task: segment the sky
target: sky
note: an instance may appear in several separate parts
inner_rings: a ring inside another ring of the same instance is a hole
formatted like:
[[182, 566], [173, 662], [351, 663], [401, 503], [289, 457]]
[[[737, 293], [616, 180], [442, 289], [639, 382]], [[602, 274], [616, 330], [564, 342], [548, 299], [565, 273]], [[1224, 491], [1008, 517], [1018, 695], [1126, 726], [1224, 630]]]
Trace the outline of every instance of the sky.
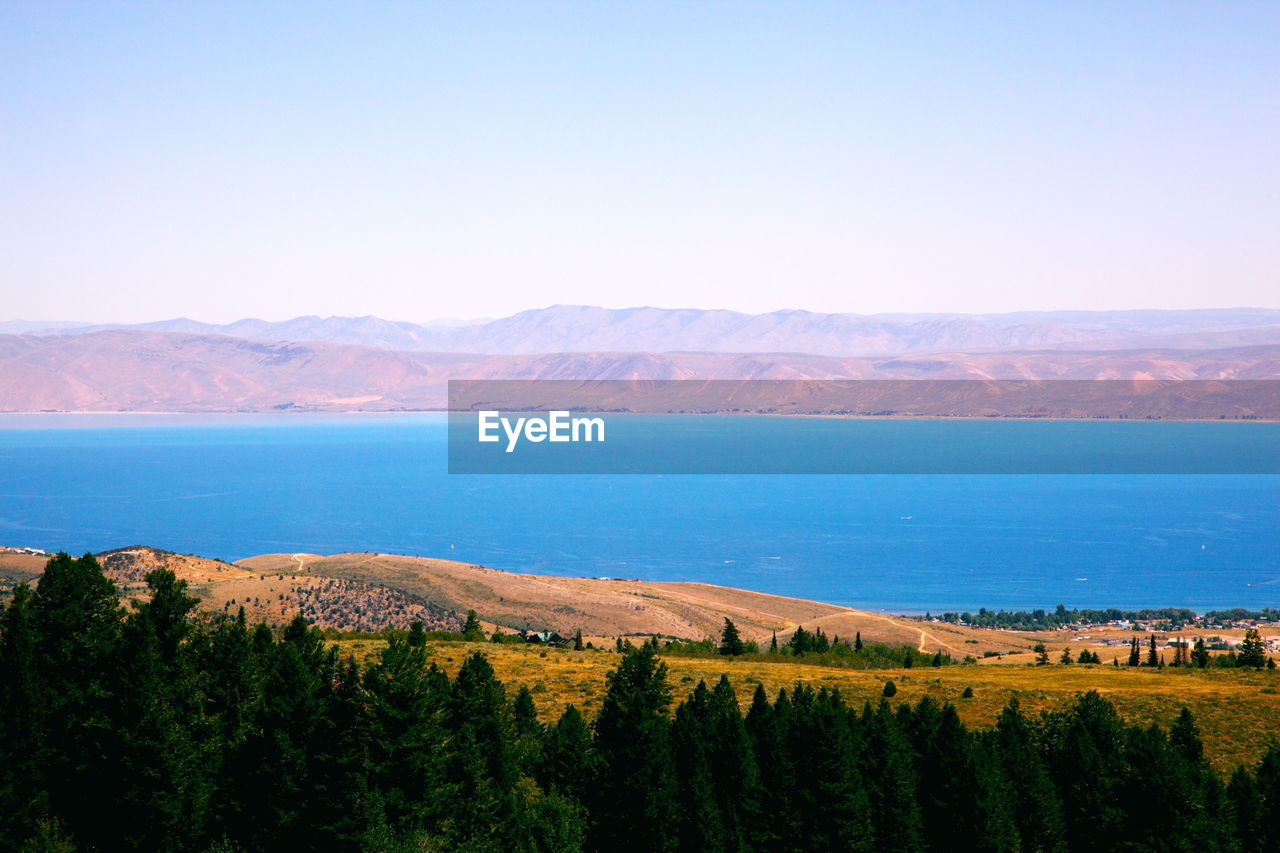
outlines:
[[1280, 3], [684, 2], [53, 3], [8, 1], [0, 13], [0, 319], [137, 322], [183, 316], [206, 320], [372, 314], [400, 320], [495, 317], [551, 303], [872, 313], [1280, 306]]

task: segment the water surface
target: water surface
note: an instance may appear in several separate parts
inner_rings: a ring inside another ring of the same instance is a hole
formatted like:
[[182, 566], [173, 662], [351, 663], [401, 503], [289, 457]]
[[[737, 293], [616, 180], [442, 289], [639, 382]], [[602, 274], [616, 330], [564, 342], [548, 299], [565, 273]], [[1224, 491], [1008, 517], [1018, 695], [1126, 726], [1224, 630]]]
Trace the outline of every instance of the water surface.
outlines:
[[518, 572], [704, 581], [893, 611], [1026, 607], [1280, 606], [1280, 477], [1273, 475], [660, 475], [463, 476], [446, 474], [445, 423], [441, 416], [229, 416], [41, 415], [0, 417], [0, 543], [81, 552], [138, 543], [232, 560], [264, 552], [382, 551], [452, 558]]

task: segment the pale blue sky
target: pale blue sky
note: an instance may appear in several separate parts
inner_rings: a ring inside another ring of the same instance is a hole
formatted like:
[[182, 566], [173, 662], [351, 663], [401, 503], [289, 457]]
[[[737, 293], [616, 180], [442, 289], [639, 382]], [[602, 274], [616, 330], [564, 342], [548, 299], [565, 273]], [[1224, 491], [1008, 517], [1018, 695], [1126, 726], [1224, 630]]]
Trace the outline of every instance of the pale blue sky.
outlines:
[[0, 318], [138, 321], [185, 315], [213, 321], [306, 314], [375, 314], [398, 319], [493, 316], [554, 303], [872, 312], [1280, 305], [1280, 3], [688, 3], [13, 3], [0, 5]]

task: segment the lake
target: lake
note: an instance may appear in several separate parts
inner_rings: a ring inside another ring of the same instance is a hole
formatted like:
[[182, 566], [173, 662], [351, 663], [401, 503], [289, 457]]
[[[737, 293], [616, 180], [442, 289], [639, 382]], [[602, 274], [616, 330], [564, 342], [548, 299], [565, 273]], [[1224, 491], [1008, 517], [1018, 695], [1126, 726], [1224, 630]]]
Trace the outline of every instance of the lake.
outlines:
[[[0, 543], [79, 552], [139, 544], [233, 560], [264, 552], [382, 551], [455, 559], [507, 570], [563, 575], [702, 581], [898, 612], [994, 608], [1182, 606], [1204, 608], [1280, 606], [1280, 476], [1272, 474], [638, 475], [449, 475], [445, 420], [436, 415], [13, 415], [0, 417]], [[1011, 440], [1039, 424], [1008, 422]]]

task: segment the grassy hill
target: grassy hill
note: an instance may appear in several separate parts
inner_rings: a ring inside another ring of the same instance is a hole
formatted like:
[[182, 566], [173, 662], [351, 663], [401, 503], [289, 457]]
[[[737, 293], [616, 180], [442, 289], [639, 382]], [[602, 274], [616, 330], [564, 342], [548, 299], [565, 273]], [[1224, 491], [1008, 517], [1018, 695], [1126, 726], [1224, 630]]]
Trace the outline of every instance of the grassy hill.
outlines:
[[928, 652], [941, 651], [961, 657], [979, 650], [1028, 651], [1037, 640], [1014, 634], [921, 622], [820, 602], [700, 583], [561, 577], [512, 573], [454, 561], [376, 553], [331, 554], [269, 554], [238, 561], [235, 565], [259, 573], [297, 574], [358, 580], [398, 589], [459, 612], [475, 610], [484, 622], [512, 629], [554, 630], [568, 635], [579, 629], [589, 637], [654, 635], [697, 639], [717, 635], [727, 617], [735, 622], [746, 640], [767, 641], [774, 630], [784, 640], [798, 625], [849, 638], [860, 632], [866, 641], [913, 645]]
[[[154, 569], [168, 569], [187, 583], [205, 611], [236, 613], [242, 606], [250, 620], [282, 625], [301, 613], [316, 627], [345, 631], [379, 631], [389, 628], [405, 628], [419, 620], [429, 629], [460, 630], [463, 621], [456, 612], [401, 589], [357, 579], [316, 577], [255, 571], [223, 561], [143, 546], [129, 546], [96, 554], [105, 574], [115, 582], [122, 599], [147, 598], [146, 575]], [[48, 558], [44, 556], [5, 550], [0, 551], [0, 593], [23, 581], [37, 583]]]
[[206, 583], [245, 579], [251, 576], [251, 572], [220, 560], [172, 552], [140, 545], [104, 551], [96, 555], [105, 573], [123, 589], [145, 589], [145, 575], [155, 569], [163, 568], [173, 571], [177, 577], [193, 585]]
[[[563, 577], [513, 573], [455, 561], [380, 553], [304, 554], [265, 554], [230, 563], [140, 546], [105, 551], [98, 557], [126, 597], [144, 596], [146, 571], [166, 567], [188, 582], [207, 610], [229, 613], [244, 605], [248, 617], [281, 624], [300, 612], [319, 627], [371, 632], [421, 621], [429, 628], [455, 630], [462, 624], [458, 615], [474, 609], [487, 628], [553, 630], [569, 636], [577, 630], [596, 640], [653, 635], [697, 639], [718, 635], [725, 618], [733, 619], [745, 639], [766, 643], [774, 631], [784, 643], [798, 626], [849, 639], [860, 633], [864, 641], [911, 646], [928, 653], [942, 652], [959, 661], [971, 655], [984, 665], [1032, 662], [1034, 645], [1044, 642], [1055, 662], [1064, 648], [1074, 656], [1087, 647], [1108, 663], [1116, 656], [1123, 662], [1133, 630], [1115, 627], [1091, 628], [1086, 637], [1073, 630], [1025, 631], [986, 629], [884, 614], [821, 602], [700, 583]], [[38, 579], [46, 557], [0, 549], [0, 585]], [[1209, 633], [1224, 638], [1239, 637], [1242, 629], [1216, 629], [1211, 632], [1187, 632], [1184, 636]], [[1280, 636], [1280, 627], [1263, 627], [1263, 637]], [[1172, 636], [1159, 635], [1161, 650]]]

